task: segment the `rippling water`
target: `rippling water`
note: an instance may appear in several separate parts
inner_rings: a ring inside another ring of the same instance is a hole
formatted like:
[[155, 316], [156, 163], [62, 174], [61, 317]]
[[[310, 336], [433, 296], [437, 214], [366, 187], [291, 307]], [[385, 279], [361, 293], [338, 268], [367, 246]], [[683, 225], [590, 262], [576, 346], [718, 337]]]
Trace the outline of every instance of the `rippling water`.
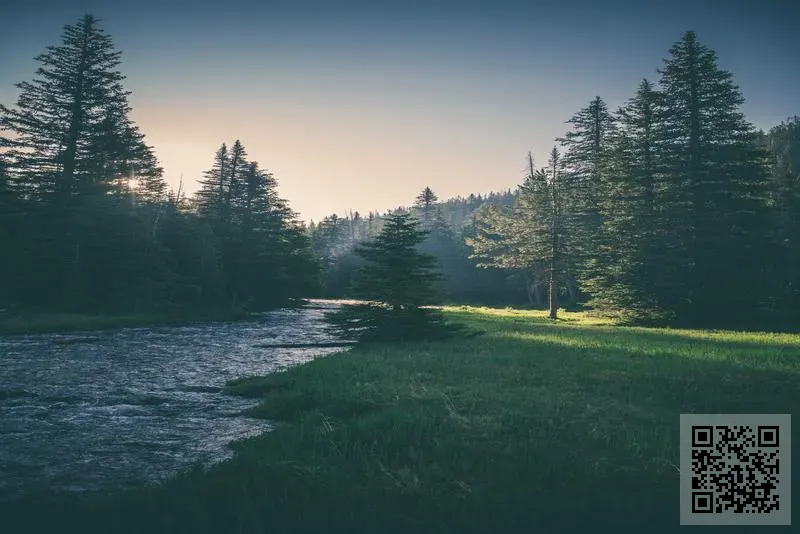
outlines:
[[97, 332], [62, 334], [43, 334], [0, 338], [0, 499], [7, 499], [41, 488], [71, 491], [114, 489], [158, 481], [197, 462], [208, 465], [231, 456], [230, 442], [270, 429], [269, 423], [240, 415], [243, 410], [253, 405], [253, 401], [220, 394], [219, 390], [227, 380], [243, 376], [266, 374], [340, 349], [330, 348], [258, 348], [257, 344], [302, 343], [332, 341], [322, 326], [323, 308], [336, 304], [314, 302], [314, 308], [288, 309], [261, 314], [245, 322], [117, 329]]

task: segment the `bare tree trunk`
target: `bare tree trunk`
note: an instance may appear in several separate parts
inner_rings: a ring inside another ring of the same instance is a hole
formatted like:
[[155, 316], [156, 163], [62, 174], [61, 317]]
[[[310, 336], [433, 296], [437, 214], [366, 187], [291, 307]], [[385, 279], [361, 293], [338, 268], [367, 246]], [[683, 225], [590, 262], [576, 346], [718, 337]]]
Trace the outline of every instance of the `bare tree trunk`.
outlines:
[[559, 203], [557, 174], [558, 162], [558, 152], [554, 146], [552, 153], [552, 180], [550, 186], [552, 194], [552, 220], [551, 243], [550, 265], [549, 282], [549, 319], [557, 319], [557, 309], [558, 305], [557, 298], [556, 267], [559, 248], [558, 240], [559, 212]]

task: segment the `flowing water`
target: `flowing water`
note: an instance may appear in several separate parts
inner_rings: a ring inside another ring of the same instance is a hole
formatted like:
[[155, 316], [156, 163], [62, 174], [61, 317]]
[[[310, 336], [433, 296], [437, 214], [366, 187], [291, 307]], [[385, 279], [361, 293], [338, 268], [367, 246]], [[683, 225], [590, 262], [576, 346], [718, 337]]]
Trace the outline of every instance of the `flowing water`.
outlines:
[[269, 422], [242, 416], [242, 411], [254, 405], [255, 401], [224, 395], [219, 391], [226, 381], [242, 376], [267, 374], [342, 349], [332, 348], [279, 348], [257, 347], [265, 344], [334, 342], [323, 328], [322, 315], [337, 304], [315, 301], [311, 307], [275, 311], [257, 315], [245, 322], [128, 328], [91, 332], [0, 337], [0, 500], [6, 500], [42, 488], [67, 491], [110, 490], [159, 481], [194, 464], [209, 465], [231, 457], [230, 442], [269, 430]]

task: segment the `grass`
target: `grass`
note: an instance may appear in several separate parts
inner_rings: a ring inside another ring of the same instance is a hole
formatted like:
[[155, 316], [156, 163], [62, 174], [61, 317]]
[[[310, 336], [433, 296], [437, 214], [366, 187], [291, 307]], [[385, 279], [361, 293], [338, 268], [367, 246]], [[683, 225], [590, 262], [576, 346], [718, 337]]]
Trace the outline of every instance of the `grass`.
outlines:
[[[682, 413], [797, 413], [800, 406], [800, 335], [627, 328], [572, 312], [553, 322], [539, 312], [450, 307], [445, 314], [483, 334], [467, 339], [385, 346], [363, 346], [270, 376], [233, 381], [227, 392], [262, 399], [252, 414], [279, 421], [276, 431], [236, 444], [237, 456], [212, 470], [185, 472], [164, 485], [109, 496], [67, 497], [33, 496], [0, 510], [0, 529], [5, 532], [349, 532], [684, 532], [678, 524], [678, 416]], [[757, 532], [759, 527], [740, 527], [736, 532]]]
[[22, 312], [14, 314], [0, 314], [0, 335], [32, 334], [41, 333], [75, 331], [90, 331], [111, 328], [144, 326], [170, 324], [184, 324], [193, 322], [228, 321], [238, 318], [234, 313], [207, 312], [194, 312], [112, 315], [72, 313], [38, 312]]

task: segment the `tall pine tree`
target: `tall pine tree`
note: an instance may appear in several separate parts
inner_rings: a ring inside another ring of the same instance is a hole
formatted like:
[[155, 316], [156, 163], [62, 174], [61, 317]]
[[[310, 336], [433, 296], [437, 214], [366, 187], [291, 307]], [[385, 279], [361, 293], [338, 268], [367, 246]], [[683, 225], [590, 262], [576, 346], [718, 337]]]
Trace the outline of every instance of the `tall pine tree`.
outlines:
[[578, 111], [568, 122], [573, 127], [562, 137], [557, 139], [563, 148], [562, 164], [566, 178], [571, 184], [570, 190], [574, 196], [571, 200], [572, 221], [574, 225], [574, 233], [572, 242], [573, 254], [575, 261], [574, 272], [568, 273], [570, 288], [573, 294], [575, 282], [594, 270], [598, 251], [596, 246], [601, 220], [599, 209], [599, 201], [603, 194], [604, 165], [609, 141], [609, 133], [613, 126], [613, 118], [601, 97], [597, 96], [586, 107]]
[[609, 133], [609, 145], [605, 159], [605, 174], [602, 181], [602, 194], [598, 200], [598, 209], [602, 222], [596, 245], [595, 267], [584, 285], [592, 296], [591, 304], [606, 313], [632, 321], [656, 321], [665, 319], [658, 307], [655, 287], [664, 260], [659, 243], [662, 227], [660, 194], [658, 182], [661, 146], [657, 138], [657, 131], [663, 112], [661, 95], [648, 80], [643, 80], [636, 93], [616, 114], [613, 127]]
[[507, 214], [496, 208], [489, 208], [483, 211], [483, 217], [478, 220], [478, 231], [476, 237], [467, 240], [481, 266], [524, 270], [528, 281], [528, 289], [531, 300], [540, 301], [543, 287], [547, 287], [549, 315], [553, 319], [557, 318], [561, 289], [565, 288], [569, 296], [569, 273], [573, 271], [580, 257], [575, 251], [578, 247], [574, 245], [581, 235], [575, 213], [580, 213], [573, 203], [579, 196], [576, 192], [583, 184], [579, 181], [571, 181], [565, 172], [558, 147], [553, 147], [547, 169], [535, 169], [531, 155], [528, 155], [528, 173], [518, 192], [517, 201], [511, 213]]
[[20, 92], [15, 109], [0, 105], [0, 134], [12, 140], [9, 169], [24, 194], [30, 197], [41, 197], [57, 192], [62, 203], [67, 202], [75, 193], [88, 193], [98, 188], [105, 189], [124, 174], [153, 171], [153, 159], [134, 155], [148, 150], [129, 118], [128, 92], [122, 86], [124, 76], [119, 72], [120, 52], [115, 50], [112, 39], [99, 28], [97, 19], [87, 14], [75, 24], [65, 26], [61, 44], [47, 47], [47, 52], [35, 58], [41, 64], [33, 81], [16, 84]]
[[661, 195], [664, 206], [664, 239], [661, 244], [665, 270], [656, 290], [659, 305], [674, 311], [684, 323], [749, 323], [766, 297], [764, 291], [767, 286], [760, 259], [774, 252], [767, 245], [767, 227], [764, 154], [753, 143], [755, 132], [740, 111], [743, 98], [730, 73], [718, 67], [716, 54], [698, 41], [694, 32], [689, 31], [673, 46], [660, 74], [665, 110], [658, 132], [663, 169], [661, 180]]

